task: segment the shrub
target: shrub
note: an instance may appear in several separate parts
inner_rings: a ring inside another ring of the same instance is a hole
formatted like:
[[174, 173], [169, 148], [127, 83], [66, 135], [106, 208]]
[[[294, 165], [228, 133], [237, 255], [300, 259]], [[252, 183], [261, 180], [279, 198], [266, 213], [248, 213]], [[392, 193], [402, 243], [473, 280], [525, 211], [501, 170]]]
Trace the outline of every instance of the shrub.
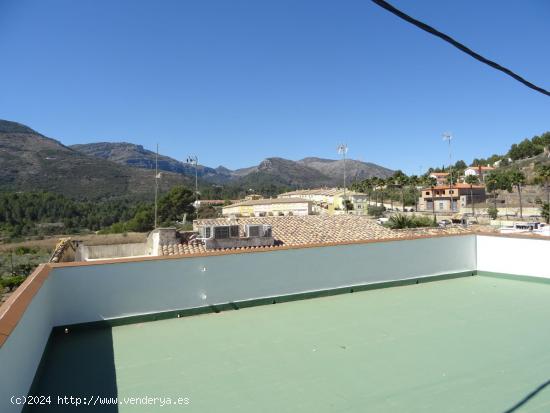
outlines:
[[550, 204], [548, 203], [544, 203], [541, 208], [541, 216], [545, 219], [546, 223], [550, 223]]
[[416, 228], [421, 227], [431, 227], [436, 226], [432, 218], [427, 216], [419, 216], [415, 215], [409, 216], [402, 214], [393, 214], [389, 219], [387, 225], [389, 228], [394, 229]]
[[367, 209], [368, 215], [372, 216], [376, 218], [382, 217], [384, 212], [387, 209], [383, 206], [379, 206], [369, 205]]
[[10, 276], [8, 277], [0, 278], [0, 287], [9, 289], [9, 291], [13, 291], [16, 288], [21, 284], [22, 284], [25, 279], [25, 277], [21, 276]]
[[23, 255], [30, 254], [34, 254], [38, 253], [38, 248], [34, 247], [33, 247], [20, 246], [15, 249], [15, 255], [21, 256]]
[[494, 220], [497, 218], [498, 214], [498, 208], [497, 208], [493, 205], [489, 207], [488, 206], [487, 212], [490, 217]]

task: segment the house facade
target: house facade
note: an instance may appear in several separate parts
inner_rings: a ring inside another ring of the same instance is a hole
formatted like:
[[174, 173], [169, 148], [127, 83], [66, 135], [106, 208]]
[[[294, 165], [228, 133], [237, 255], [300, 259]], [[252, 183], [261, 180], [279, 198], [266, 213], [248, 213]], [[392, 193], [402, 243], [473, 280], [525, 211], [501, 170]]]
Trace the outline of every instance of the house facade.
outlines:
[[473, 203], [485, 202], [486, 196], [485, 187], [481, 185], [474, 185], [471, 189], [469, 184], [459, 183], [452, 186], [448, 185], [439, 185], [432, 188], [423, 188], [420, 196], [418, 205], [420, 210], [429, 211], [435, 210], [437, 212], [457, 212], [461, 208]]
[[449, 173], [443, 172], [432, 172], [428, 177], [435, 178], [437, 182], [437, 185], [446, 185], [447, 183], [447, 178], [449, 175]]
[[317, 189], [298, 190], [284, 193], [278, 196], [279, 199], [285, 199], [298, 198], [312, 201], [314, 205], [314, 211], [321, 214], [333, 214], [345, 211], [345, 200], [350, 201], [353, 207], [353, 211], [357, 214], [362, 214], [367, 212], [368, 199], [368, 195], [361, 193], [340, 188], [321, 188]]
[[495, 170], [495, 168], [490, 166], [470, 166], [465, 170], [464, 175], [465, 177], [470, 176], [476, 176], [479, 178], [480, 182], [484, 182], [487, 175], [491, 172]]
[[291, 198], [289, 199], [261, 199], [247, 200], [223, 207], [222, 210], [222, 215], [226, 217], [252, 217], [275, 216], [303, 216], [313, 214], [313, 202], [309, 200], [297, 198]]

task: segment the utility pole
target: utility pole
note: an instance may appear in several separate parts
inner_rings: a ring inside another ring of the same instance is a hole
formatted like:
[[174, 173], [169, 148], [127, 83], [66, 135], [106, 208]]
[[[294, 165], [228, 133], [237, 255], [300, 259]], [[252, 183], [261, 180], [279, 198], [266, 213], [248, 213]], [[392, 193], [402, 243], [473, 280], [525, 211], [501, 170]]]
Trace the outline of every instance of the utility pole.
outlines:
[[160, 174], [158, 172], [158, 142], [156, 147], [155, 166], [155, 201], [154, 222], [154, 226], [155, 230], [157, 228], [158, 220], [158, 182], [160, 178]]
[[346, 202], [347, 198], [346, 193], [346, 155], [348, 150], [348, 146], [346, 144], [342, 143], [337, 146], [337, 152], [342, 156], [343, 160], [343, 174], [344, 194], [344, 206], [347, 211], [347, 206]]
[[453, 138], [452, 134], [448, 132], [444, 132], [446, 133], [443, 133], [443, 140], [448, 142], [449, 156], [449, 165], [450, 187], [450, 200], [451, 212], [454, 212], [453, 199], [453, 179], [452, 162], [451, 141]]
[[189, 155], [186, 161], [189, 165], [190, 164], [194, 165], [195, 171], [195, 206], [197, 210], [197, 220], [198, 218], [198, 167], [198, 156], [196, 155]]

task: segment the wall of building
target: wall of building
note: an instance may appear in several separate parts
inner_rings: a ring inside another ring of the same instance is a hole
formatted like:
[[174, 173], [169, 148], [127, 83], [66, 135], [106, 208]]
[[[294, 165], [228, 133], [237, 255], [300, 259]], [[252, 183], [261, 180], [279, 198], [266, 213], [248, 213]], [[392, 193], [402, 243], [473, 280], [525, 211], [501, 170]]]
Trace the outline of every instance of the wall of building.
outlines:
[[550, 240], [467, 235], [458, 236], [282, 250], [264, 252], [106, 264], [58, 267], [53, 269], [26, 309], [18, 324], [0, 348], [0, 412], [19, 412], [21, 407], [8, 402], [12, 395], [24, 395], [28, 392], [52, 327], [135, 315], [206, 306], [210, 305], [358, 285], [479, 270], [550, 278], [550, 266], [542, 260], [549, 254]]
[[477, 236], [477, 262], [478, 271], [550, 278], [550, 262], [547, 260], [550, 253], [550, 239], [520, 238], [497, 237], [487, 236]]
[[87, 266], [56, 268], [50, 276], [56, 286], [54, 320], [54, 324], [61, 325], [216, 304], [348, 286], [475, 270], [475, 236], [468, 236], [425, 239], [285, 250], [246, 254], [240, 254]]
[[312, 212], [312, 204], [305, 202], [298, 202], [296, 203], [276, 203], [260, 204], [252, 206], [230, 206], [222, 208], [222, 214], [225, 216], [233, 215], [246, 217], [253, 216], [268, 216], [272, 215], [276, 216], [281, 215], [292, 215], [299, 216], [310, 215]]
[[52, 286], [53, 282], [48, 278], [33, 298], [16, 327], [11, 333], [0, 349], [0, 412], [5, 413], [18, 412], [22, 410], [23, 405], [13, 404], [11, 400], [12, 396], [17, 397], [25, 397], [30, 388], [47, 342], [53, 325]]
[[80, 245], [77, 250], [75, 257], [75, 261], [84, 261], [92, 259], [102, 259], [126, 257], [150, 255], [153, 249], [149, 249], [147, 243], [130, 243], [128, 244], [100, 245], [92, 246]]

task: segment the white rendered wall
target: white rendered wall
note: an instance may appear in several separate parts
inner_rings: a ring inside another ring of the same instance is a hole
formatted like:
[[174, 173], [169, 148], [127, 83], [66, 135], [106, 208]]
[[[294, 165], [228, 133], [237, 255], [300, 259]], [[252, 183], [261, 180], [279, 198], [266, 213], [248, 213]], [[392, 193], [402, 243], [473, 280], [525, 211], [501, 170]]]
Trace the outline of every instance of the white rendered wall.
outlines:
[[9, 400], [12, 395], [25, 396], [29, 390], [52, 327], [66, 324], [79, 323], [142, 314], [197, 307], [250, 299], [329, 289], [347, 286], [471, 271], [476, 269], [476, 248], [475, 235], [466, 236], [409, 240], [252, 253], [189, 258], [55, 268], [34, 297], [18, 324], [0, 349], [0, 412], [20, 412], [22, 406], [12, 405]]
[[57, 268], [52, 271], [50, 278], [54, 284], [54, 325], [62, 325], [217, 304], [348, 286], [476, 270], [475, 235], [467, 236], [423, 239], [273, 251], [267, 252], [99, 265]]
[[477, 237], [477, 269], [481, 272], [491, 272], [517, 275], [532, 276], [550, 278], [550, 239], [497, 237], [481, 235]]
[[5, 413], [18, 412], [22, 410], [22, 405], [12, 404], [10, 400], [12, 396], [19, 397], [25, 397], [30, 389], [36, 371], [38, 367], [52, 328], [52, 292], [50, 279], [47, 279], [33, 298], [16, 327], [0, 349], [0, 412]]

